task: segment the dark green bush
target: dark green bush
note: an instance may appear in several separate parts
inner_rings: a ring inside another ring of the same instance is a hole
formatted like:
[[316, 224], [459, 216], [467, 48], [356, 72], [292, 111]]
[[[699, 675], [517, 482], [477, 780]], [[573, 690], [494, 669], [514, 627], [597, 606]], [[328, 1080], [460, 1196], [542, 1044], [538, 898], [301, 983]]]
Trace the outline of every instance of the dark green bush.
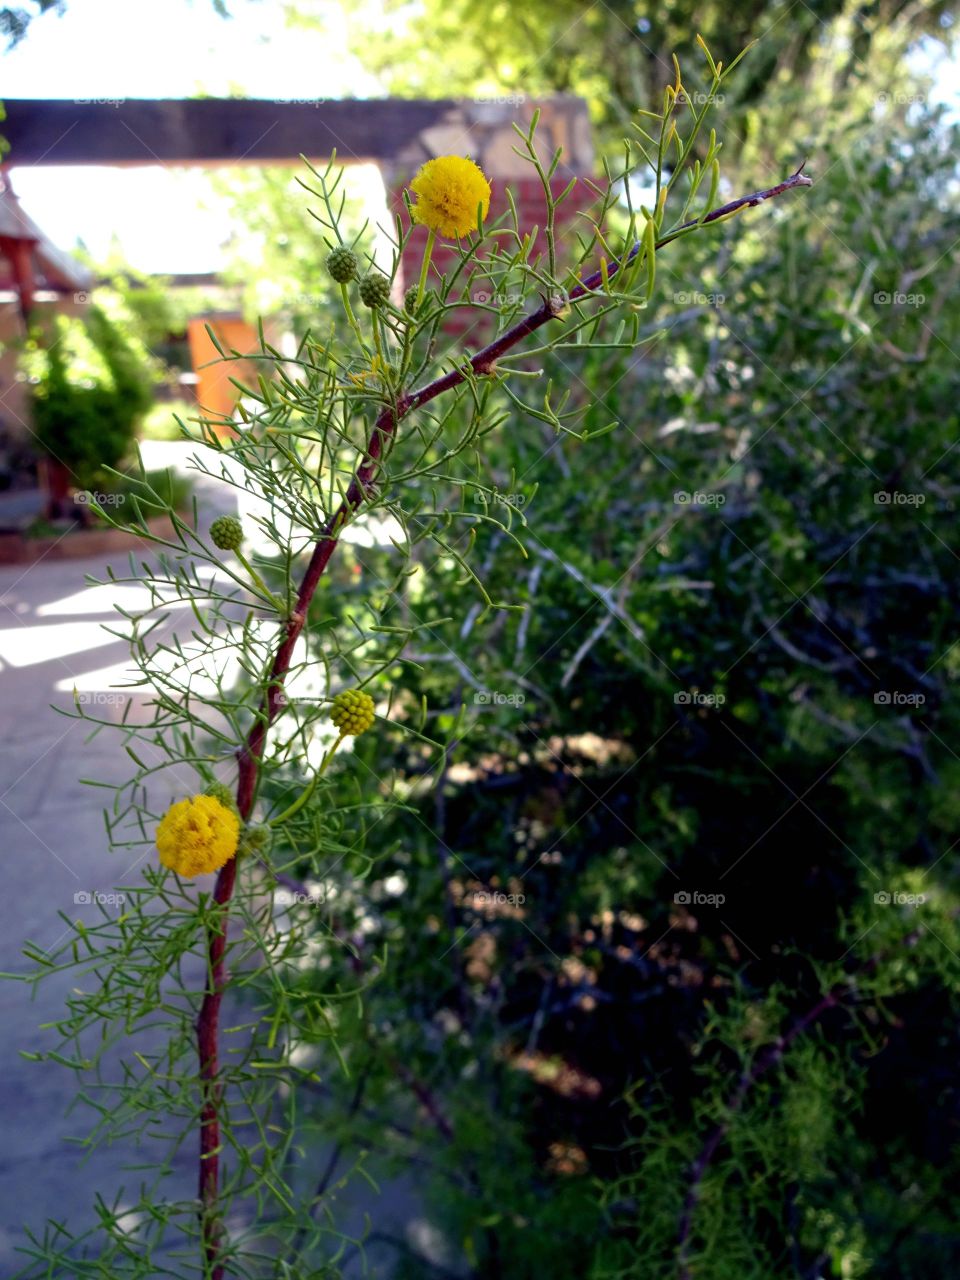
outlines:
[[89, 307], [85, 331], [102, 365], [102, 372], [82, 380], [71, 367], [61, 339], [64, 327], [62, 323], [41, 354], [44, 368], [33, 396], [34, 425], [38, 443], [52, 458], [68, 467], [74, 484], [80, 489], [95, 489], [104, 482], [105, 468], [114, 467], [131, 451], [138, 422], [152, 404], [150, 375], [117, 328], [97, 306]]

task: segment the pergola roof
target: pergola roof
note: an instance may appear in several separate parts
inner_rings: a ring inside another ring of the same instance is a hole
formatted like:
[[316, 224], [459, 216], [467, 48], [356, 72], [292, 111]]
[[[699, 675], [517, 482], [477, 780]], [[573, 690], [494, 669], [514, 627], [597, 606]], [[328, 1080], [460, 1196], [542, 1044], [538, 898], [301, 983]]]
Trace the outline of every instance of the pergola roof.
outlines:
[[513, 123], [529, 124], [535, 109], [540, 111], [539, 133], [546, 158], [563, 147], [562, 177], [594, 172], [589, 118], [584, 100], [561, 94], [542, 99], [499, 100], [415, 99], [317, 99], [310, 102], [246, 99], [123, 100], [86, 102], [51, 99], [4, 99], [3, 133], [9, 144], [9, 165], [218, 165], [298, 163], [301, 153], [314, 159], [330, 156], [335, 148], [341, 162], [356, 160], [376, 163], [387, 172], [411, 173], [426, 160], [444, 152], [469, 153], [498, 180], [530, 176], [529, 165], [516, 156]]

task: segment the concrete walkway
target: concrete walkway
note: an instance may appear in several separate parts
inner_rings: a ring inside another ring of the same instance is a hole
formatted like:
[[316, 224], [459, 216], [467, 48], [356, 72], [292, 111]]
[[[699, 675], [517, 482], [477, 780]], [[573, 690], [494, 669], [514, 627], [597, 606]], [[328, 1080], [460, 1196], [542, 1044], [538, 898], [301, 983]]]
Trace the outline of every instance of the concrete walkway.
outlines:
[[[0, 570], [0, 844], [5, 892], [0, 896], [0, 969], [22, 974], [36, 970], [19, 952], [26, 939], [49, 951], [71, 931], [62, 916], [94, 923], [98, 908], [77, 901], [77, 896], [110, 889], [129, 875], [129, 861], [108, 852], [100, 810], [106, 794], [80, 784], [79, 776], [119, 781], [127, 772], [117, 736], [105, 731], [87, 743], [88, 725], [57, 715], [56, 707], [73, 709], [73, 684], [92, 698], [106, 681], [90, 675], [124, 660], [124, 646], [101, 633], [100, 624], [110, 620], [95, 592], [84, 591], [83, 573], [101, 574], [106, 565], [99, 562], [61, 562]], [[90, 1221], [93, 1186], [109, 1195], [122, 1185], [116, 1153], [99, 1152], [82, 1168], [82, 1153], [66, 1146], [66, 1136], [86, 1133], [90, 1116], [63, 1117], [75, 1087], [71, 1072], [54, 1064], [25, 1062], [18, 1051], [55, 1047], [52, 1039], [37, 1031], [38, 1024], [60, 1015], [75, 976], [67, 973], [46, 979], [31, 1002], [29, 987], [14, 982], [0, 982], [0, 1017], [4, 1031], [0, 1075], [2, 1082], [4, 1139], [0, 1161], [0, 1275], [12, 1275], [18, 1260], [13, 1251], [23, 1220], [38, 1230], [50, 1214], [81, 1225]], [[119, 716], [122, 707], [111, 701], [95, 707], [98, 714]]]
[[[106, 561], [47, 562], [0, 570], [0, 857], [3, 861], [4, 892], [0, 897], [0, 970], [11, 974], [35, 971], [20, 951], [27, 939], [47, 951], [68, 935], [73, 919], [97, 920], [97, 908], [76, 897], [136, 879], [137, 872], [123, 852], [109, 852], [101, 814], [106, 793], [79, 783], [80, 776], [118, 782], [131, 771], [118, 735], [105, 730], [88, 742], [89, 725], [59, 715], [55, 708], [72, 708], [74, 686], [92, 701], [98, 715], [119, 720], [124, 705], [110, 689], [127, 657], [125, 646], [101, 630], [112, 619], [117, 587], [90, 588], [83, 576], [104, 577]], [[14, 1248], [24, 1242], [23, 1223], [41, 1231], [48, 1216], [81, 1230], [91, 1225], [95, 1191], [111, 1202], [123, 1186], [135, 1191], [141, 1176], [123, 1171], [124, 1163], [138, 1159], [131, 1145], [96, 1151], [83, 1162], [83, 1152], [65, 1139], [88, 1132], [94, 1114], [83, 1109], [65, 1118], [76, 1088], [72, 1072], [55, 1064], [24, 1061], [19, 1051], [54, 1046], [38, 1025], [60, 1015], [74, 978], [69, 972], [44, 980], [33, 1002], [27, 984], [0, 981], [0, 1130], [0, 1277], [10, 1276], [27, 1262]], [[348, 1227], [363, 1235], [363, 1213], [370, 1213], [377, 1227], [422, 1248], [437, 1234], [422, 1218], [414, 1188], [394, 1179], [377, 1199], [362, 1181], [352, 1185], [342, 1204]], [[197, 487], [206, 520], [233, 505], [233, 490], [205, 480]], [[192, 1143], [170, 1181], [168, 1196], [189, 1198], [196, 1193]], [[389, 1276], [395, 1254], [375, 1248], [368, 1253], [368, 1272], [351, 1266], [349, 1275]], [[155, 445], [147, 465], [183, 464], [182, 445]]]

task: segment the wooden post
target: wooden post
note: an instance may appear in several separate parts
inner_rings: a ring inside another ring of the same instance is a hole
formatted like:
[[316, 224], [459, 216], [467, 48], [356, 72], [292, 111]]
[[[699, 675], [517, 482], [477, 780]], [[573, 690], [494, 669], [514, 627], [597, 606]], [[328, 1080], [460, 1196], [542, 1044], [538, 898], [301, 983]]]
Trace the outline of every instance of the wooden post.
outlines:
[[30, 317], [34, 303], [35, 289], [35, 281], [32, 258], [36, 240], [29, 238], [0, 237], [0, 250], [10, 263], [25, 329], [29, 332]]

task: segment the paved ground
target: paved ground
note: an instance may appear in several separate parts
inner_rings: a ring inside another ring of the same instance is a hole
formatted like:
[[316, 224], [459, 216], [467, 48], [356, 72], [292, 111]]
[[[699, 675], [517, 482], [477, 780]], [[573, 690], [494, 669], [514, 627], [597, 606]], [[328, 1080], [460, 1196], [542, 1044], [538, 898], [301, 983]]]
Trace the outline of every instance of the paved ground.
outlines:
[[[125, 660], [124, 646], [102, 631], [101, 624], [110, 619], [116, 588], [86, 588], [83, 575], [102, 576], [106, 562], [44, 562], [32, 566], [0, 569], [0, 855], [3, 861], [4, 891], [0, 896], [0, 971], [23, 973], [32, 968], [19, 951], [28, 938], [44, 949], [51, 949], [69, 928], [61, 917], [95, 919], [96, 908], [77, 901], [75, 895], [109, 888], [135, 876], [129, 860], [107, 849], [101, 814], [104, 793], [80, 784], [80, 776], [117, 780], [129, 771], [117, 735], [105, 731], [89, 742], [85, 725], [57, 714], [56, 707], [71, 707], [73, 686], [92, 699], [108, 692]], [[38, 1025], [58, 1015], [72, 981], [69, 974], [46, 980], [33, 1003], [27, 985], [0, 981], [0, 1106], [3, 1112], [0, 1152], [0, 1277], [10, 1276], [24, 1260], [13, 1248], [23, 1240], [21, 1224], [26, 1221], [38, 1229], [51, 1214], [77, 1227], [90, 1224], [95, 1189], [111, 1200], [121, 1186], [136, 1182], [121, 1166], [134, 1155], [130, 1148], [96, 1152], [86, 1162], [64, 1139], [87, 1130], [86, 1114], [64, 1117], [75, 1087], [71, 1073], [58, 1065], [26, 1062], [19, 1054], [43, 1043]], [[434, 1234], [418, 1214], [415, 1196], [409, 1187], [393, 1181], [378, 1200], [359, 1190], [351, 1210], [356, 1231], [364, 1208], [374, 1214], [378, 1228], [424, 1243]], [[231, 492], [206, 484], [201, 493], [208, 516], [231, 506]], [[189, 1151], [170, 1194], [192, 1196], [196, 1178]], [[150, 466], [176, 457], [180, 446], [155, 446]], [[377, 1275], [387, 1276], [385, 1255], [372, 1252]], [[118, 715], [120, 709], [104, 701], [97, 710]]]

